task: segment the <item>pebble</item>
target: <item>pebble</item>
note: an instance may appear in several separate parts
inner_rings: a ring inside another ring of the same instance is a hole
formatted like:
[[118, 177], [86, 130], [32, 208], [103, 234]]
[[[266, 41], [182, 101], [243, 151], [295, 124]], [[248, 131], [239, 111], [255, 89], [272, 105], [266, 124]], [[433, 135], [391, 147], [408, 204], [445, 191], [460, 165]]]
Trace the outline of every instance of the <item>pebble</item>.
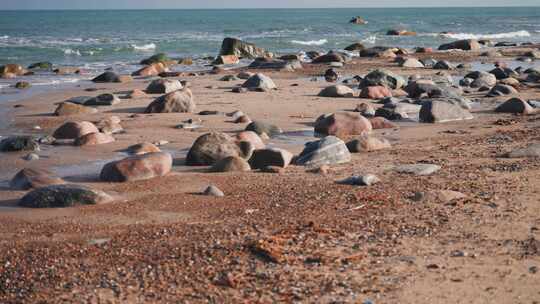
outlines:
[[376, 176], [372, 174], [366, 174], [368, 175], [359, 176], [357, 175], [353, 176], [341, 181], [338, 181], [339, 184], [351, 185], [360, 186], [370, 186], [380, 182], [380, 179]]
[[31, 153], [27, 154], [24, 158], [24, 160], [31, 161], [39, 160], [39, 155], [35, 153]]
[[163, 146], [169, 144], [169, 142], [165, 140], [159, 140], [161, 141], [157, 141], [153, 143], [154, 145], [159, 146]]
[[206, 188], [206, 189], [203, 193], [203, 195], [209, 196], [220, 197], [224, 197], [225, 195], [220, 189], [215, 186], [211, 185]]

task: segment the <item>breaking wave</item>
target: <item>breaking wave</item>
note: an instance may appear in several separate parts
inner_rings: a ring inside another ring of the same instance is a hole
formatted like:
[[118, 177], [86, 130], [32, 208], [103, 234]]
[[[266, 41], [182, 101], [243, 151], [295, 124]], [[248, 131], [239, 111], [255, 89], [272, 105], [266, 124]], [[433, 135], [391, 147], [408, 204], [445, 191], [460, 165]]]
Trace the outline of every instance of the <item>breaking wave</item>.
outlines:
[[532, 35], [528, 31], [522, 30], [521, 31], [493, 34], [484, 34], [462, 33], [454, 33], [440, 34], [441, 36], [450, 38], [455, 39], [501, 39], [510, 38], [525, 37], [529, 37]]
[[320, 40], [305, 41], [297, 40], [292, 40], [291, 43], [303, 45], [315, 45], [319, 46], [328, 43], [328, 40], [326, 39], [322, 39]]
[[142, 45], [141, 46], [133, 44], [131, 46], [134, 50], [141, 51], [151, 51], [156, 49], [157, 48], [156, 44], [152, 43], [148, 44]]

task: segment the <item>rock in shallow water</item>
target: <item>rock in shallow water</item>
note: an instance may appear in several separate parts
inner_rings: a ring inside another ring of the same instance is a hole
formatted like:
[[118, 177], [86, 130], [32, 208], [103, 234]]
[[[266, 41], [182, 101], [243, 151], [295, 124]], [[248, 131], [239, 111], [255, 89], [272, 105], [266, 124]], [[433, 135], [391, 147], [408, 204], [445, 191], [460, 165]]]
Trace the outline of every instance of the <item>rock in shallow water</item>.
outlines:
[[0, 141], [0, 152], [7, 152], [30, 151], [34, 151], [39, 150], [39, 145], [33, 136], [11, 136]]
[[297, 164], [313, 168], [317, 168], [326, 165], [332, 165], [346, 163], [351, 161], [351, 155], [344, 142], [340, 139], [334, 136], [328, 136], [320, 140], [307, 143], [304, 149], [294, 162]]
[[48, 170], [35, 168], [25, 168], [20, 171], [11, 179], [10, 183], [10, 187], [16, 190], [27, 190], [33, 188], [38, 188], [52, 185], [65, 184], [64, 180], [58, 177], [52, 172]]
[[112, 197], [101, 191], [95, 190], [85, 186], [69, 184], [63, 185], [53, 185], [40, 188], [33, 191], [25, 195], [18, 203], [19, 206], [33, 208], [59, 208], [70, 207], [80, 205], [92, 205], [106, 203], [112, 201]]
[[100, 178], [102, 181], [113, 182], [129, 182], [149, 179], [166, 175], [171, 171], [173, 159], [169, 153], [159, 152], [133, 156], [106, 164], [103, 168], [100, 174]]

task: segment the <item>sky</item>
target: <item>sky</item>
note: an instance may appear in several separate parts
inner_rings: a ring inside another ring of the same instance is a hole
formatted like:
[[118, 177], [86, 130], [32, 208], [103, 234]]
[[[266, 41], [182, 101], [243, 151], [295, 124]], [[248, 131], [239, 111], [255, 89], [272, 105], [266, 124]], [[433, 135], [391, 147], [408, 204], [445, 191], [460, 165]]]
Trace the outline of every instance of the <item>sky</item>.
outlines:
[[371, 0], [335, 0], [331, 1], [327, 0], [279, 0], [265, 1], [243, 0], [0, 0], [0, 9], [103, 9], [149, 9], [172, 8], [184, 9], [203, 8], [278, 8], [297, 7], [301, 8], [314, 7], [320, 8], [325, 7], [401, 7], [405, 6], [409, 7], [414, 6], [540, 6], [540, 0], [423, 0], [379, 0], [375, 1]]

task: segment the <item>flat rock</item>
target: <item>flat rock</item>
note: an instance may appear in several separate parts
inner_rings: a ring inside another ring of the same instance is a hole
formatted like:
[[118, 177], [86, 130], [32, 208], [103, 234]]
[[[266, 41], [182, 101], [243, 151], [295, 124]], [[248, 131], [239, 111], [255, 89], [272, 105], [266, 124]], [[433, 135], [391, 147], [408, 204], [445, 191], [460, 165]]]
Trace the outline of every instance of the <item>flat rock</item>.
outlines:
[[346, 145], [348, 149], [351, 153], [360, 153], [376, 151], [392, 148], [390, 142], [386, 139], [369, 136], [361, 136], [363, 137], [349, 141]]
[[273, 137], [283, 133], [282, 129], [275, 125], [261, 121], [254, 121], [248, 125], [245, 130], [248, 131], [252, 131], [256, 133], [261, 136]]
[[96, 97], [89, 99], [83, 103], [86, 106], [110, 106], [115, 105], [121, 102], [121, 101], [116, 95], [107, 93], [106, 94], [102, 94]]
[[89, 146], [106, 144], [114, 142], [116, 140], [111, 135], [99, 132], [97, 133], [91, 133], [84, 135], [80, 137], [75, 140], [74, 145], [79, 146]]
[[133, 145], [127, 148], [126, 151], [131, 154], [138, 155], [149, 153], [153, 153], [160, 152], [162, 151], [155, 145], [151, 143], [146, 142]]
[[535, 143], [528, 146], [529, 147], [521, 148], [517, 149], [511, 152], [506, 155], [508, 158], [535, 158], [540, 157], [540, 143]]
[[345, 97], [353, 97], [354, 95], [354, 91], [350, 88], [348, 86], [340, 85], [335, 85], [324, 88], [317, 96], [324, 97], [340, 98]]
[[52, 185], [39, 188], [25, 195], [18, 203], [19, 206], [31, 208], [60, 208], [71, 207], [81, 205], [92, 205], [106, 203], [112, 201], [112, 197], [101, 191], [95, 190], [86, 186], [69, 184], [62, 185]]
[[69, 102], [63, 102], [59, 104], [55, 110], [54, 114], [57, 116], [70, 116], [75, 115], [90, 114], [94, 114], [98, 112], [99, 111], [95, 108]]
[[25, 168], [18, 172], [10, 181], [10, 188], [17, 190], [28, 190], [34, 188], [39, 188], [51, 185], [65, 184], [65, 181], [58, 177], [52, 172], [48, 170], [36, 168]]
[[402, 165], [395, 168], [395, 170], [399, 173], [409, 174], [421, 176], [428, 175], [430, 175], [440, 170], [441, 168], [440, 166], [431, 164], [411, 164], [409, 165]]

